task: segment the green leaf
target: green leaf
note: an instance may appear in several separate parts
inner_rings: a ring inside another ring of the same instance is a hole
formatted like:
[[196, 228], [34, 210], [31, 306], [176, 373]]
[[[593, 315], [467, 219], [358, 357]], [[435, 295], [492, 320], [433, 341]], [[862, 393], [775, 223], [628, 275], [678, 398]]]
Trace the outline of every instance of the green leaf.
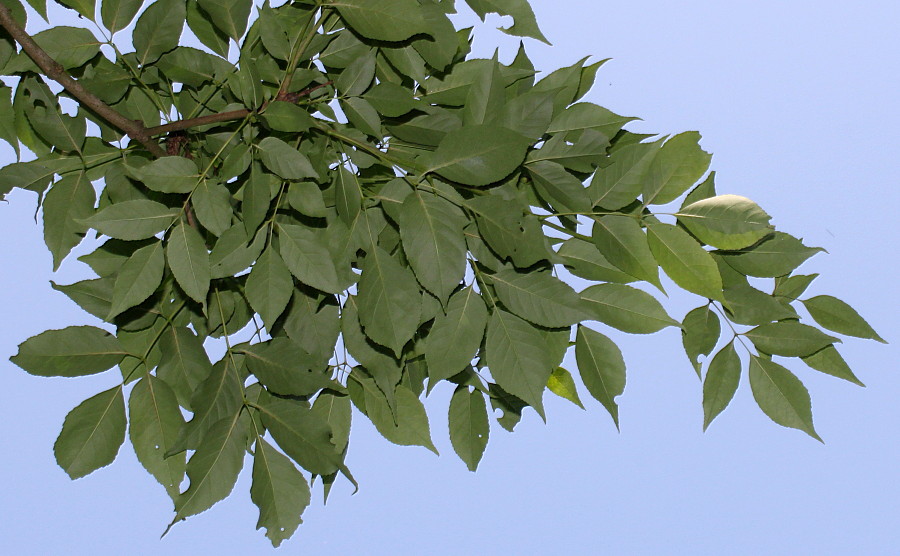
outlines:
[[810, 355], [801, 358], [809, 367], [821, 372], [843, 379], [863, 387], [865, 386], [855, 375], [852, 371], [849, 366], [834, 346], [831, 345]]
[[[624, 125], [637, 119], [633, 117], [623, 117], [595, 104], [582, 102], [571, 105], [554, 117], [547, 130], [548, 133], [564, 133], [571, 137], [576, 135], [570, 132], [578, 133], [588, 129], [597, 131], [609, 138], [614, 137]], [[605, 60], [597, 63], [603, 64]]]
[[711, 362], [703, 384], [704, 432], [711, 423], [728, 405], [732, 399], [739, 385], [741, 370], [741, 362], [734, 348], [734, 342], [732, 341], [720, 350], [713, 358]]
[[874, 330], [853, 308], [844, 302], [832, 296], [820, 295], [801, 301], [804, 305], [814, 320], [826, 329], [845, 335], [876, 340], [882, 343], [888, 343], [879, 336]]
[[336, 210], [343, 221], [349, 225], [355, 221], [360, 212], [362, 203], [362, 192], [356, 174], [348, 171], [341, 165], [335, 173], [334, 181]]
[[323, 218], [327, 217], [330, 211], [325, 205], [322, 192], [316, 183], [309, 181], [300, 181], [291, 183], [288, 190], [288, 201], [292, 208], [304, 215], [316, 218]]
[[220, 236], [231, 227], [233, 213], [231, 202], [232, 197], [231, 193], [224, 185], [212, 180], [202, 180], [195, 188], [191, 198], [192, 206], [199, 222], [210, 232], [216, 236]]
[[342, 19], [355, 31], [364, 37], [380, 41], [396, 42], [403, 41], [417, 34], [429, 32], [429, 28], [423, 17], [421, 8], [415, 0], [380, 0], [376, 3], [365, 0], [337, 0], [329, 4], [337, 8]]
[[198, 0], [199, 7], [204, 10], [217, 28], [235, 41], [239, 41], [247, 29], [248, 21], [253, 5], [252, 0]]
[[669, 277], [683, 289], [701, 296], [718, 301], [724, 301], [721, 277], [716, 263], [709, 253], [700, 246], [688, 233], [673, 225], [661, 223], [652, 223], [647, 226], [648, 242], [650, 249], [656, 260]]
[[498, 116], [497, 123], [533, 140], [539, 140], [546, 132], [553, 115], [553, 102], [557, 91], [530, 91], [508, 100], [503, 108], [502, 113]]
[[546, 260], [550, 255], [540, 223], [533, 214], [526, 214], [518, 204], [502, 198], [497, 195], [483, 195], [467, 201], [467, 206], [475, 212], [478, 229], [486, 243], [502, 258], [509, 258], [517, 268], [527, 268], [542, 260]]
[[315, 124], [315, 119], [310, 115], [308, 111], [296, 105], [286, 102], [272, 102], [265, 110], [263, 114], [267, 123], [271, 129], [278, 131], [295, 133], [309, 131]]
[[258, 147], [260, 159], [265, 166], [271, 171], [284, 179], [293, 180], [308, 178], [319, 179], [318, 174], [307, 157], [303, 154], [283, 141], [274, 137], [266, 137], [260, 141]]
[[[163, 54], [177, 47], [186, 18], [186, 5], [184, 0], [156, 0], [142, 13], [137, 22], [133, 34], [133, 42], [138, 63], [142, 66], [156, 61]], [[233, 4], [238, 2], [229, 2]]]
[[593, 204], [587, 190], [581, 181], [566, 170], [562, 165], [548, 161], [533, 162], [525, 166], [532, 178], [536, 189], [546, 200], [563, 211], [578, 212], [589, 212]]
[[165, 268], [165, 261], [162, 242], [156, 241], [151, 244], [141, 248], [134, 252], [123, 265], [117, 274], [109, 313], [105, 318], [109, 320], [126, 310], [141, 303], [156, 291], [162, 281]]
[[725, 299], [725, 306], [731, 320], [736, 323], [748, 325], [759, 325], [783, 319], [797, 318], [797, 314], [787, 303], [752, 287], [745, 283], [726, 286], [724, 291]]
[[604, 335], [589, 328], [580, 325], [577, 332], [575, 348], [576, 360], [583, 383], [593, 397], [599, 401], [608, 411], [619, 429], [618, 408], [615, 398], [624, 392], [626, 381], [626, 367], [620, 351], [614, 342]]
[[102, 234], [113, 238], [131, 241], [147, 239], [170, 227], [181, 212], [180, 209], [170, 208], [156, 202], [148, 200], [131, 200], [114, 204], [101, 210], [88, 219], [82, 220], [83, 223], [95, 229]]
[[310, 409], [307, 403], [268, 395], [260, 398], [259, 408], [263, 423], [274, 439], [286, 454], [312, 473], [323, 476], [336, 472], [341, 464], [341, 456], [332, 442], [332, 434], [328, 423]]
[[449, 423], [450, 439], [454, 450], [472, 472], [476, 471], [478, 465], [483, 455], [489, 440], [489, 425], [486, 404], [482, 392], [475, 390], [471, 392], [464, 386], [460, 386], [455, 391], [451, 399], [449, 409]]
[[617, 210], [624, 207], [634, 201], [641, 192], [652, 162], [659, 152], [662, 145], [662, 140], [650, 143], [640, 143], [629, 145], [618, 150], [610, 157], [610, 165], [596, 172], [589, 187], [589, 193], [592, 199], [593, 205], [612, 210]]
[[199, 171], [195, 162], [184, 157], [178, 156], [166, 156], [155, 160], [140, 168], [128, 168], [129, 174], [152, 190], [164, 193], [191, 193], [199, 182]]
[[358, 96], [364, 93], [370, 86], [375, 76], [376, 58], [374, 49], [367, 51], [366, 55], [358, 57], [349, 64], [340, 74], [335, 81], [335, 88], [345, 97]]
[[341, 318], [339, 314], [339, 306], [331, 299], [322, 300], [318, 295], [311, 295], [298, 288], [294, 290], [292, 300], [285, 315], [283, 323], [284, 330], [290, 338], [324, 365], [333, 355], [341, 326]]
[[438, 452], [431, 439], [429, 424], [426, 412], [422, 403], [414, 393], [403, 385], [397, 386], [391, 397], [395, 400], [393, 412], [382, 391], [373, 382], [355, 369], [348, 380], [357, 382], [364, 389], [365, 412], [376, 428], [388, 441], [401, 446], [423, 446], [438, 455]]
[[654, 158], [648, 169], [647, 178], [643, 186], [643, 199], [645, 204], [663, 205], [673, 201], [679, 197], [703, 176], [709, 167], [712, 155], [706, 152], [699, 146], [700, 134], [694, 130], [677, 135], [667, 140]]
[[309, 396], [332, 384], [330, 375], [326, 375], [319, 369], [314, 369], [316, 362], [308, 353], [290, 339], [279, 337], [265, 342], [253, 345], [242, 350], [246, 357], [246, 365], [259, 381], [271, 391], [286, 396]]
[[257, 529], [266, 527], [266, 535], [271, 541], [274, 547], [278, 547], [283, 541], [291, 537], [302, 522], [301, 515], [310, 502], [311, 497], [309, 486], [304, 476], [295, 467], [291, 461], [260, 437], [257, 439], [252, 476], [252, 483], [250, 491], [252, 501], [260, 510]]
[[438, 314], [425, 343], [425, 357], [428, 367], [429, 383], [428, 387], [429, 393], [439, 381], [448, 379], [461, 372], [473, 359], [481, 345], [488, 317], [487, 309], [481, 296], [470, 285], [451, 296], [445, 314]]
[[798, 299], [819, 275], [818, 273], [807, 275], [800, 275], [776, 277], [775, 282], [775, 287], [772, 295], [786, 298], [791, 301]]
[[573, 377], [569, 371], [561, 367], [557, 367], [551, 375], [547, 385], [548, 389], [555, 394], [571, 402], [581, 408], [585, 409], [578, 395], [577, 389]]
[[569, 326], [588, 318], [578, 294], [569, 286], [549, 273], [541, 272], [518, 273], [514, 270], [502, 270], [490, 277], [498, 297], [505, 307], [518, 316], [538, 325], [553, 328]]
[[658, 264], [650, 250], [647, 237], [640, 225], [635, 219], [628, 216], [614, 215], [607, 215], [594, 220], [592, 239], [602, 255], [611, 263], [624, 272], [641, 280], [647, 281], [661, 289], [658, 272]]
[[754, 202], [744, 197], [728, 194], [703, 199], [681, 208], [677, 214], [679, 222], [701, 241], [716, 248], [732, 250], [747, 248], [771, 233], [773, 228], [769, 223], [771, 217]]
[[168, 384], [173, 390], [183, 406], [195, 412], [195, 419], [199, 408], [193, 403], [193, 397], [202, 383], [209, 376], [213, 369], [207, 354], [203, 347], [203, 339], [194, 334], [191, 330], [183, 326], [169, 326], [160, 336], [159, 344], [161, 356], [157, 370], [157, 376]]
[[699, 355], [708, 356], [714, 348], [718, 340], [721, 330], [721, 325], [718, 317], [709, 305], [691, 310], [684, 318], [682, 324], [682, 341], [686, 353], [699, 378], [701, 374], [701, 365], [699, 361]]
[[830, 336], [811, 326], [794, 321], [783, 321], [761, 325], [745, 333], [759, 351], [772, 355], [793, 356], [798, 357], [807, 356], [828, 346], [835, 342], [840, 342], [837, 338]]
[[651, 334], [669, 326], [679, 327], [680, 323], [669, 316], [659, 301], [649, 294], [636, 288], [621, 284], [606, 283], [591, 286], [581, 292], [582, 307], [593, 319], [628, 333], [637, 334]]
[[366, 335], [379, 344], [391, 349], [399, 357], [405, 343], [410, 340], [418, 327], [421, 313], [421, 299], [418, 285], [411, 271], [407, 268], [402, 266], [381, 248], [377, 247], [364, 259], [362, 274], [358, 287], [359, 318]]
[[509, 393], [520, 398], [535, 409], [543, 419], [544, 413], [542, 395], [553, 370], [548, 351], [541, 332], [526, 321], [499, 308], [495, 308], [488, 323], [485, 341], [485, 359], [492, 376], [499, 386]]
[[445, 305], [453, 291], [463, 278], [466, 266], [466, 255], [467, 249], [462, 229], [466, 221], [462, 212], [455, 206], [438, 196], [415, 191], [407, 196], [400, 210], [398, 222], [404, 251], [420, 283]]
[[783, 426], [802, 430], [817, 440], [822, 441], [814, 429], [809, 393], [800, 380], [787, 369], [769, 360], [751, 355], [750, 366], [750, 383], [754, 398], [761, 409], [774, 422]]
[[740, 252], [732, 253], [721, 253], [724, 260], [733, 268], [744, 275], [760, 277], [775, 277], [789, 274], [807, 259], [825, 249], [805, 247], [799, 239], [782, 232], [776, 232], [757, 244]]
[[300, 282], [329, 293], [340, 293], [350, 284], [342, 277], [343, 271], [339, 271], [335, 264], [334, 258], [328, 248], [323, 235], [315, 233], [312, 229], [301, 226], [291, 225], [278, 225], [278, 234], [282, 258], [290, 271]]
[[400, 363], [388, 349], [380, 346], [365, 336], [359, 321], [357, 302], [356, 297], [350, 296], [345, 304], [340, 317], [343, 343], [351, 356], [364, 367], [366, 371], [373, 377], [377, 385], [386, 397], [388, 405], [395, 406], [395, 401], [393, 396], [396, 386], [401, 380], [403, 372]]
[[176, 515], [173, 523], [205, 511], [228, 496], [233, 489], [243, 465], [247, 437], [246, 422], [237, 415], [220, 420], [211, 427], [187, 464], [186, 469], [190, 484], [189, 488], [178, 496], [175, 502]]
[[84, 237], [86, 229], [82, 221], [93, 214], [96, 197], [94, 189], [90, 181], [84, 173], [63, 177], [50, 188], [43, 203], [44, 239], [53, 257], [53, 271], [57, 270], [62, 261], [74, 247], [78, 245]]
[[247, 236], [253, 236], [266, 218], [272, 198], [272, 185], [278, 178], [262, 171], [258, 164], [254, 163], [250, 175], [243, 188], [241, 211]]
[[143, 4], [143, 0], [103, 0], [100, 7], [101, 13], [101, 18], [104, 25], [110, 32], [114, 33], [127, 27], [131, 22]]
[[168, 239], [165, 250], [168, 263], [176, 280], [187, 295], [199, 303], [205, 305], [210, 281], [210, 273], [209, 254], [202, 238], [198, 232], [192, 227], [179, 223], [172, 231]]
[[96, 0], [55, 0], [60, 4], [76, 11], [80, 15], [94, 22], [96, 5]]
[[344, 453], [349, 441], [351, 427], [352, 411], [350, 398], [345, 394], [338, 394], [329, 390], [324, 390], [316, 397], [311, 413], [329, 423], [332, 431], [332, 442], [339, 453]]
[[61, 432], [54, 445], [54, 452], [57, 462], [72, 479], [77, 479], [111, 463], [115, 458], [125, 437], [126, 421], [124, 400], [121, 384], [87, 399], [69, 412], [65, 419]]
[[88, 313], [101, 319], [105, 319], [110, 311], [114, 280], [110, 277], [91, 280], [85, 280], [68, 285], [60, 285], [51, 281], [51, 287], [57, 291], [61, 291]]
[[91, 326], [72, 326], [59, 330], [49, 330], [30, 338], [19, 345], [18, 353], [9, 360], [32, 375], [49, 377], [53, 376], [72, 377], [91, 375], [105, 371], [119, 363], [125, 354], [117, 339], [105, 331]]
[[637, 278], [623, 272], [614, 266], [600, 253], [595, 245], [587, 241], [577, 238], [570, 238], [562, 243], [558, 253], [563, 259], [566, 267], [573, 275], [589, 280], [603, 282], [628, 283], [637, 281]]
[[290, 273], [280, 255], [270, 246], [263, 253], [255, 263], [246, 281], [245, 292], [248, 301], [253, 309], [260, 314], [267, 330], [273, 330], [274, 323], [283, 312], [291, 298], [294, 284]]
[[[182, 427], [174, 446], [166, 454], [170, 455], [187, 450], [196, 450], [212, 427], [221, 420], [236, 418], [243, 405], [243, 379], [238, 375], [234, 355], [229, 353], [208, 372], [206, 378], [188, 392], [190, 402], [182, 405], [190, 408], [194, 417]], [[171, 381], [166, 378], [166, 382], [171, 385]], [[209, 366], [208, 359], [205, 364]]]
[[[411, 91], [399, 85], [389, 82], [382, 81], [365, 93], [364, 97], [378, 112], [384, 116], [393, 118], [403, 116], [418, 106], [418, 104]], [[346, 71], [340, 75], [343, 77]]]
[[532, 8], [527, 0], [465, 0], [471, 9], [476, 12], [483, 21], [487, 13], [496, 13], [502, 16], [512, 16], [514, 24], [508, 28], [499, 28], [503, 32], [515, 36], [530, 37], [541, 41], [549, 45], [549, 42], [540, 31]]
[[435, 172], [443, 177], [466, 185], [483, 186], [499, 181], [513, 172], [524, 160], [530, 140], [509, 129], [488, 124], [464, 127], [448, 133], [441, 141], [434, 153], [427, 161], [428, 172]]
[[148, 374], [135, 385], [129, 398], [129, 435], [138, 459], [144, 467], [166, 490], [170, 497], [176, 498], [185, 473], [185, 453], [179, 453], [167, 457], [166, 455], [174, 446], [180, 430], [184, 423], [174, 392], [164, 381]]
[[81, 112], [73, 118], [60, 112], [55, 106], [49, 107], [35, 106], [28, 116], [29, 122], [40, 137], [62, 151], [73, 151], [81, 154], [87, 132], [86, 122]]
[[[33, 35], [34, 40], [45, 52], [65, 69], [79, 68], [100, 52], [100, 42], [88, 29], [68, 26], [56, 26]], [[13, 69], [7, 66], [6, 71]], [[29, 65], [33, 66], [29, 59]]]
[[216, 243], [210, 255], [211, 275], [213, 279], [232, 276], [249, 267], [258, 257], [265, 245], [267, 236], [266, 230], [260, 230], [251, 242], [243, 224], [238, 223], [224, 232]]

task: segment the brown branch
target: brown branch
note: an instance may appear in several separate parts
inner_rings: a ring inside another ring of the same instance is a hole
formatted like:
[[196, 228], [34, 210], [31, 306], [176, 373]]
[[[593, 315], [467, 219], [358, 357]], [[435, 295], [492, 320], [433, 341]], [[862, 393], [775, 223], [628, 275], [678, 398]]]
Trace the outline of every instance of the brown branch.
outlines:
[[147, 134], [145, 126], [139, 121], [131, 120], [108, 105], [98, 97], [86, 89], [69, 75], [64, 68], [36, 43], [30, 35], [16, 22], [7, 6], [0, 1], [0, 24], [22, 48], [29, 57], [47, 76], [58, 83], [85, 107], [90, 109], [109, 123], [125, 133], [128, 137], [140, 143], [149, 151], [157, 157], [165, 156], [165, 151]]

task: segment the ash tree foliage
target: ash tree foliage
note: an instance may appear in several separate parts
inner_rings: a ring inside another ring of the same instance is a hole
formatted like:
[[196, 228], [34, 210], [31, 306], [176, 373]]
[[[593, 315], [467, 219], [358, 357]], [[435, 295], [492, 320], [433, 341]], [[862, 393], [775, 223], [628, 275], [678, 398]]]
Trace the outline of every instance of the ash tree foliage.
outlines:
[[[20, 158], [0, 170], [0, 195], [19, 187], [36, 193], [54, 271], [88, 234], [99, 237], [96, 250], [79, 258], [97, 277], [54, 287], [98, 320], [96, 325], [52, 329], [24, 341], [12, 361], [31, 375], [73, 377], [105, 372], [121, 373], [115, 386], [84, 401], [69, 412], [53, 449], [58, 463], [74, 479], [111, 463], [128, 435], [138, 459], [174, 500], [173, 524], [205, 510], [229, 495], [240, 472], [252, 473], [251, 499], [259, 508], [259, 524], [276, 546], [296, 531], [317, 479], [326, 496], [339, 475], [356, 485], [346, 463], [352, 419], [368, 419], [389, 442], [435, 450], [423, 399], [442, 380], [455, 387], [448, 409], [451, 446], [473, 472], [488, 445], [491, 418], [511, 432], [528, 406], [545, 418], [545, 389], [580, 405], [584, 389], [607, 410], [618, 428], [617, 398], [626, 386], [626, 363], [612, 336], [680, 328], [688, 362], [702, 379], [704, 428], [729, 404], [745, 372], [759, 408], [776, 423], [816, 437], [809, 394], [792, 369], [812, 369], [861, 385], [836, 348], [839, 334], [884, 341], [851, 307], [834, 297], [804, 293], [817, 274], [797, 274], [800, 264], [821, 250], [771, 226], [769, 215], [748, 197], [718, 193], [696, 131], [659, 138], [626, 131], [630, 119], [583, 100], [603, 62], [583, 60], [545, 75], [537, 73], [522, 47], [510, 63], [470, 56], [471, 29], [456, 29], [448, 16], [460, 7], [450, 0], [294, 0], [275, 5], [244, 0], [57, 0], [78, 14], [77, 24], [26, 32], [26, 13], [48, 16], [45, 0], [0, 0], [0, 135]], [[464, 0], [477, 15], [512, 16], [508, 34], [546, 42], [527, 0]], [[677, 320], [660, 304], [664, 273], [674, 285], [698, 296], [698, 307]], [[560, 366], [571, 349], [578, 368]]]

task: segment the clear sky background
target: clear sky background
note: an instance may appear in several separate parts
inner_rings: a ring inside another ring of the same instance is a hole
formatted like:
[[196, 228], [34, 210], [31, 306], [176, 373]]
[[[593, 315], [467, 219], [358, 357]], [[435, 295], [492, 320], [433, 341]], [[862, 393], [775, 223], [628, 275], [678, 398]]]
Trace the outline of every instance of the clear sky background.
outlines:
[[[855, 307], [891, 345], [847, 338], [841, 349], [867, 389], [793, 365], [811, 393], [816, 427], [826, 444], [771, 423], [754, 404], [745, 376], [732, 405], [702, 434], [701, 386], [682, 351], [679, 332], [672, 327], [649, 337], [614, 333], [628, 364], [628, 387], [620, 400], [622, 431], [618, 434], [605, 410], [581, 390], [587, 413], [548, 393], [546, 425], [530, 410], [512, 435], [495, 425], [479, 472], [470, 474], [449, 445], [446, 416], [451, 389], [439, 387], [426, 402], [439, 458], [422, 448], [393, 446], [356, 413], [348, 463], [362, 487], [356, 495], [340, 480], [324, 508], [319, 487], [298, 531], [281, 553], [326, 554], [896, 554], [900, 549], [900, 434], [900, 405], [897, 229], [900, 180], [900, 35], [900, 5], [884, 1], [635, 1], [533, 0], [540, 24], [554, 47], [526, 42], [537, 68], [547, 72], [589, 55], [614, 59], [602, 68], [588, 100], [644, 120], [628, 126], [633, 131], [667, 133], [698, 129], [713, 158], [719, 192], [742, 194], [762, 204], [780, 228], [828, 250], [805, 263], [801, 270], [822, 273], [808, 293], [837, 295]], [[73, 380], [32, 378], [7, 361], [19, 342], [46, 329], [97, 323], [47, 282], [69, 283], [87, 276], [85, 267], [70, 257], [55, 276], [34, 213], [34, 194], [16, 191], [0, 209], [0, 372], [5, 384], [0, 405], [4, 457], [0, 461], [0, 546], [5, 554], [266, 554], [272, 549], [262, 533], [254, 530], [257, 513], [249, 498], [249, 461], [232, 497], [175, 527], [163, 541], [158, 538], [171, 518], [171, 502], [125, 444], [114, 464], [73, 483], [53, 461], [52, 446], [66, 413], [85, 398], [113, 385], [116, 373]], [[500, 45], [502, 61], [511, 61], [517, 42], [491, 30], [502, 22], [495, 17], [478, 29], [477, 52], [487, 57]], [[700, 301], [673, 294], [666, 306], [677, 319]], [[0, 147], [0, 163], [11, 161], [11, 150]]]

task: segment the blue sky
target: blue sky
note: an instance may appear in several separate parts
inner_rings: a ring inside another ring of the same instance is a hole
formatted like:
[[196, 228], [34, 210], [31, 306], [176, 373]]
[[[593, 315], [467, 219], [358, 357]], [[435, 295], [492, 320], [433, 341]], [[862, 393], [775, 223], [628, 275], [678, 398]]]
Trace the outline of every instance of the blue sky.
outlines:
[[[348, 463], [362, 486], [358, 495], [339, 484], [324, 508], [319, 489], [301, 527], [281, 552], [312, 554], [843, 554], [895, 554], [900, 548], [897, 532], [900, 501], [898, 422], [898, 274], [896, 209], [900, 204], [900, 106], [895, 95], [900, 77], [900, 7], [894, 2], [657, 1], [607, 2], [534, 0], [539, 23], [554, 47], [526, 43], [537, 68], [548, 72], [589, 54], [614, 60], [604, 66], [588, 99], [621, 114], [643, 118], [628, 127], [634, 131], [668, 133], [698, 129], [713, 158], [719, 192], [747, 195], [766, 209], [780, 228], [830, 251], [805, 262], [804, 271], [822, 273], [809, 294], [834, 294], [857, 308], [891, 345], [847, 338], [841, 349], [867, 389], [794, 366], [812, 396], [816, 427], [826, 444], [773, 424], [756, 408], [745, 379], [731, 407], [702, 434], [701, 390], [673, 328], [651, 336], [614, 335], [628, 362], [628, 387], [620, 400], [622, 431], [618, 434], [605, 411], [582, 390], [587, 412], [548, 394], [546, 426], [530, 411], [512, 435], [495, 426], [480, 470], [472, 475], [454, 455], [447, 436], [446, 410], [451, 390], [439, 387], [426, 402], [439, 458], [422, 448], [402, 448], [388, 443], [362, 418], [356, 418]], [[171, 517], [171, 502], [125, 446], [114, 464], [73, 483], [54, 462], [51, 448], [66, 413], [85, 398], [112, 385], [113, 375], [71, 380], [33, 378], [6, 361], [21, 340], [47, 329], [94, 321], [48, 284], [84, 278], [86, 270], [71, 257], [56, 275], [33, 218], [34, 195], [16, 192], [0, 208], [1, 305], [0, 368], [7, 385], [0, 409], [6, 447], [0, 466], [0, 542], [9, 554], [258, 554], [272, 550], [261, 532], [254, 531], [257, 514], [250, 501], [248, 472], [228, 500], [176, 527], [161, 542], [159, 537]], [[479, 54], [487, 56], [499, 45], [502, 59], [510, 61], [517, 43], [491, 29], [501, 21], [491, 18], [476, 39]], [[677, 318], [700, 302], [675, 294], [666, 304]], [[0, 162], [10, 162], [11, 150], [2, 148]]]

